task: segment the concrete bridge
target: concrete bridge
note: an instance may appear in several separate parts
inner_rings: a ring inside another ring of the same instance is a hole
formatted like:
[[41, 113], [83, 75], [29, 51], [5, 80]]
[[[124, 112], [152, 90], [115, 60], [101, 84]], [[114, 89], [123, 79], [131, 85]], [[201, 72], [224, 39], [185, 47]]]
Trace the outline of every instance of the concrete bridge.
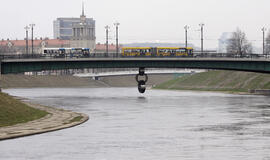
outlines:
[[66, 58], [51, 59], [5, 59], [1, 61], [1, 73], [3, 74], [16, 73], [38, 71], [50, 70], [71, 69], [98, 68], [161, 68], [179, 68], [202, 69], [215, 69], [226, 70], [247, 71], [265, 73], [270, 73], [270, 60], [263, 58], [199, 58], [114, 58], [111, 57], [107, 58], [91, 58], [65, 59]]

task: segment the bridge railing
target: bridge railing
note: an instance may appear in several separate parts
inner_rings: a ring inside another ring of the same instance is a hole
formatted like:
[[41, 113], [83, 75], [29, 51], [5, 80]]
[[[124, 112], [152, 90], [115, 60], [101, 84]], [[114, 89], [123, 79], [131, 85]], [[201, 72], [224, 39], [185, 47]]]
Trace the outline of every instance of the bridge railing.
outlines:
[[[126, 58], [120, 55], [122, 54], [112, 53], [90, 53], [92, 54], [78, 55], [58, 54], [0, 54], [0, 59], [4, 60], [5, 59], [57, 59], [59, 58], [64, 59], [62, 58], [68, 59], [87, 58]], [[195, 53], [191, 56], [185, 57], [188, 58], [250, 58], [255, 59], [264, 58], [268, 58], [270, 57], [269, 55], [257, 54], [246, 54], [242, 55], [229, 53]], [[152, 56], [150, 57], [144, 57], [147, 58], [158, 58], [158, 56]], [[172, 58], [175, 56], [171, 56], [167, 58]], [[182, 58], [180, 57], [174, 57], [177, 58]]]

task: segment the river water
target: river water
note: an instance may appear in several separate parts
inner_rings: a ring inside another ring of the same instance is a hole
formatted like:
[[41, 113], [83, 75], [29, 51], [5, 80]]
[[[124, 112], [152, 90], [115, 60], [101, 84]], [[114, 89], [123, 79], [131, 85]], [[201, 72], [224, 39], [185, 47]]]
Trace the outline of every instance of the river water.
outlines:
[[202, 92], [176, 91], [149, 90], [143, 95], [139, 94], [136, 88], [62, 88], [58, 89], [54, 88], [47, 89], [41, 88], [34, 89], [9, 89], [3, 91], [15, 96], [25, 97], [32, 102], [54, 107], [86, 113], [90, 116], [90, 120], [81, 125], [71, 128], [49, 133], [9, 140], [0, 141], [0, 159], [7, 160], [94, 160], [183, 160], [227, 160], [231, 159], [240, 160], [270, 160], [270, 97], [245, 95], [234, 95], [218, 93]]

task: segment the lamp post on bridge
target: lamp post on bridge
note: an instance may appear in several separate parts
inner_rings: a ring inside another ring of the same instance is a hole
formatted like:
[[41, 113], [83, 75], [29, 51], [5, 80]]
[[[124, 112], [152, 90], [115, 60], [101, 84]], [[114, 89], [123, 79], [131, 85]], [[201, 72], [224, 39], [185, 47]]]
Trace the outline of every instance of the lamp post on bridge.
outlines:
[[35, 24], [33, 24], [33, 23], [28, 25], [31, 27], [32, 37], [31, 42], [32, 40], [32, 55], [33, 53], [34, 48], [33, 50], [34, 47], [33, 46], [34, 41], [33, 43], [34, 40], [33, 35], [33, 31]]
[[121, 23], [117, 22], [113, 24], [116, 26], [116, 52], [117, 58], [119, 55], [118, 54], [119, 50], [118, 41], [118, 27], [120, 24]]
[[109, 28], [111, 28], [107, 25], [106, 27], [105, 25], [106, 33], [106, 56], [108, 56], [108, 36]]
[[262, 28], [263, 36], [263, 56], [265, 53], [265, 31], [268, 30], [264, 27]]
[[201, 28], [201, 54], [203, 54], [203, 28], [205, 24], [203, 23], [199, 24], [199, 25]]
[[29, 26], [27, 26], [23, 28], [26, 30], [26, 54], [28, 54], [28, 30], [30, 29]]
[[188, 45], [187, 38], [187, 32], [189, 28], [190, 27], [186, 25], [184, 28], [185, 30], [185, 45], [186, 49]]

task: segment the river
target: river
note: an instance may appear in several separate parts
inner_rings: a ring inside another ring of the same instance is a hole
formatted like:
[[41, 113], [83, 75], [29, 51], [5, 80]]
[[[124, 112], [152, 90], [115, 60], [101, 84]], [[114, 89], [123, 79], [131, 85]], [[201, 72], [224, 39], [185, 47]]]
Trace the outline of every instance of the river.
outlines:
[[89, 121], [81, 125], [71, 128], [53, 132], [10, 140], [0, 141], [0, 159], [7, 160], [107, 160], [199, 160], [263, 160], [270, 159], [270, 101], [269, 97], [262, 96], [242, 95], [235, 95], [219, 93], [203, 92], [179, 91], [147, 90], [146, 94], [139, 94], [136, 88], [36, 88], [32, 89], [9, 89], [3, 90], [11, 95], [23, 97], [32, 102], [64, 109], [71, 110], [88, 114], [90, 117]]

